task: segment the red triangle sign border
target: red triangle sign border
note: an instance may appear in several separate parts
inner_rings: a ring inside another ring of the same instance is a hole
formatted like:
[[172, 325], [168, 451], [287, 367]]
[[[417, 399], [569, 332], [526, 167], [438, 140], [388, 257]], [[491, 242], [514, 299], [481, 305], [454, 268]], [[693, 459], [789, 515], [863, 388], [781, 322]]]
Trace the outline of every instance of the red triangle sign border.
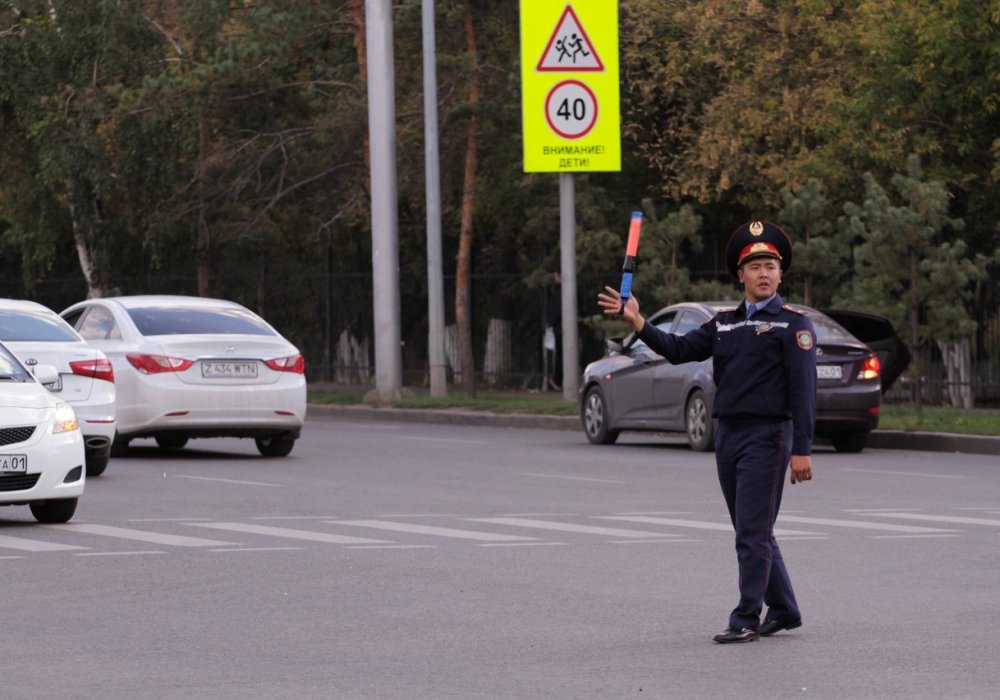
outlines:
[[[536, 66], [536, 72], [603, 72], [605, 67], [571, 4], [567, 4], [548, 41]], [[572, 17], [586, 45], [591, 51], [596, 62], [596, 66], [562, 66], [550, 67], [544, 65], [547, 57], [560, 32], [560, 31], [568, 16]]]

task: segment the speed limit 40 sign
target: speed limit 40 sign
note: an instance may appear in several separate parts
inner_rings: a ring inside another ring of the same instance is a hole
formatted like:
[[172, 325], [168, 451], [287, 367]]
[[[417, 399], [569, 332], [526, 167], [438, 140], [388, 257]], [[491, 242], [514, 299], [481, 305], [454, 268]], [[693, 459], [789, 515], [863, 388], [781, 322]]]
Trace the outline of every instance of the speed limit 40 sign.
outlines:
[[588, 0], [575, 5], [564, 0], [521, 0], [522, 115], [523, 119], [524, 169], [528, 172], [617, 171], [621, 170], [618, 53], [618, 0]]

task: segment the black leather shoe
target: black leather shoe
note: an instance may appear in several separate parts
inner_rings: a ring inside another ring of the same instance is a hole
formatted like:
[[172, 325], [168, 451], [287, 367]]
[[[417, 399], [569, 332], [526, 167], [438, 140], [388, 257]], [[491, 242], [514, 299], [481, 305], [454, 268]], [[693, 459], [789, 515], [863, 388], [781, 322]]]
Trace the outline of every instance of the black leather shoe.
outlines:
[[795, 618], [784, 620], [765, 620], [761, 625], [759, 632], [760, 636], [770, 636], [780, 631], [794, 629], [800, 627], [802, 623], [801, 618]]
[[747, 628], [729, 626], [721, 633], [713, 637], [714, 641], [721, 644], [732, 643], [740, 643], [756, 641], [759, 637], [758, 631]]

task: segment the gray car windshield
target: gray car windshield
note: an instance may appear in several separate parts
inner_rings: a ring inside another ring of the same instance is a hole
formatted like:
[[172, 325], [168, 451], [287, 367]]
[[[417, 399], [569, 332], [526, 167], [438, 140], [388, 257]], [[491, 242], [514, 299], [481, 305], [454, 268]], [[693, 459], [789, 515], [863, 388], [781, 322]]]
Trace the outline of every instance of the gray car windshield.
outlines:
[[151, 306], [128, 309], [128, 314], [141, 334], [145, 336], [162, 335], [223, 334], [272, 336], [276, 335], [269, 327], [256, 317], [243, 310], [223, 308], [213, 309]]
[[79, 338], [63, 323], [57, 319], [31, 313], [15, 313], [7, 311], [0, 311], [0, 340], [7, 341], [67, 342], [79, 342]]

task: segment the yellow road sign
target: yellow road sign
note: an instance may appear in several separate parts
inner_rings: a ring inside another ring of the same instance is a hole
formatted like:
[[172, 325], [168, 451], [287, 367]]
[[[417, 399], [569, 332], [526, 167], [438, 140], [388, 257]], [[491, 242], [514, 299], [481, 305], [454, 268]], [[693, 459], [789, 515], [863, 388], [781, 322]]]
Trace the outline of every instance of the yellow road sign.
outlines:
[[520, 0], [523, 147], [524, 171], [531, 172], [621, 171], [618, 48], [618, 0]]

